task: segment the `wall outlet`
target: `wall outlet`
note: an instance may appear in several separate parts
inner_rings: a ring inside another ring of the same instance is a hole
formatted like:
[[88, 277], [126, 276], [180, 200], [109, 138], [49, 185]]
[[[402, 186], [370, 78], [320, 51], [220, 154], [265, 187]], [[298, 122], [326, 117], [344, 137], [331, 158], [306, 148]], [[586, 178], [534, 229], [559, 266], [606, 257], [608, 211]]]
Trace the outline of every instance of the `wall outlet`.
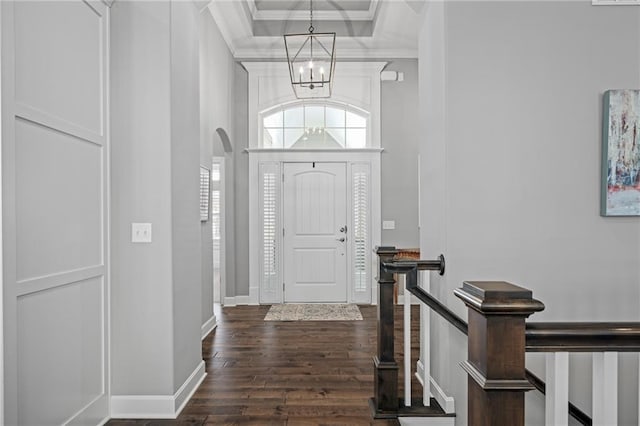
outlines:
[[382, 224], [382, 229], [385, 230], [391, 230], [395, 229], [395, 221], [393, 220], [384, 220]]
[[131, 230], [131, 241], [135, 243], [152, 243], [152, 223], [132, 223]]

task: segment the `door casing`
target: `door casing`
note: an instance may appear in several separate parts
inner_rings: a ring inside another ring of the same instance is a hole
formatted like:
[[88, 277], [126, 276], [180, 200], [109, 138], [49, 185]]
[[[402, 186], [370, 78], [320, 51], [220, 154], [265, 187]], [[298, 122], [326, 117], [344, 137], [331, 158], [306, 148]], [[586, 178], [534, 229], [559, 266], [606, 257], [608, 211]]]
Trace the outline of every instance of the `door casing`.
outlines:
[[[367, 250], [370, 252], [381, 243], [380, 166], [381, 149], [369, 148], [354, 150], [347, 149], [333, 150], [288, 150], [248, 149], [249, 159], [249, 265], [250, 280], [248, 304], [264, 304], [283, 303], [282, 281], [282, 248], [281, 217], [279, 217], [279, 234], [275, 236], [278, 248], [276, 254], [279, 271], [279, 288], [269, 293], [265, 291], [262, 275], [262, 222], [260, 210], [262, 206], [261, 193], [261, 172], [265, 167], [281, 176], [283, 163], [292, 162], [346, 162], [347, 176], [347, 223], [352, 224], [352, 209], [350, 192], [353, 184], [352, 178], [354, 170], [367, 169], [370, 177], [369, 188], [369, 230], [370, 236]], [[349, 260], [347, 271], [347, 303], [377, 304], [376, 266], [370, 257], [368, 264], [368, 289], [364, 292], [354, 292], [352, 273]], [[351, 256], [352, 249], [350, 240], [347, 247], [347, 256]], [[283, 207], [279, 204], [280, 212]], [[282, 190], [280, 185], [277, 190]]]

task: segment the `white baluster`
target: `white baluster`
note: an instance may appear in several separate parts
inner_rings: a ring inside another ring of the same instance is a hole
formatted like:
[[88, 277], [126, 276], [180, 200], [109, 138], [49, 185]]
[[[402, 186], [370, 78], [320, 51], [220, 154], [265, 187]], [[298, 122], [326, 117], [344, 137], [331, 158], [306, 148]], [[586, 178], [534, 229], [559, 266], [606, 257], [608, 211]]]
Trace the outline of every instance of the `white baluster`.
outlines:
[[545, 411], [545, 424], [548, 426], [564, 426], [568, 425], [568, 406], [569, 396], [568, 392], [569, 388], [569, 374], [568, 363], [569, 357], [567, 352], [546, 353], [546, 380]]
[[404, 391], [405, 393], [404, 398], [405, 406], [410, 407], [411, 405], [411, 329], [411, 293], [406, 288], [406, 276], [400, 275], [402, 278], [404, 290], [404, 378], [405, 382]]
[[[421, 320], [420, 327], [420, 346], [420, 358], [423, 368], [422, 374], [423, 394], [423, 406], [430, 406], [431, 391], [430, 393], [430, 312], [426, 304], [420, 303], [420, 316]], [[429, 271], [419, 271], [419, 284], [422, 289], [428, 292], [430, 291], [430, 275]]]
[[617, 409], [618, 399], [618, 356], [617, 352], [599, 352], [593, 354], [593, 416], [592, 418], [594, 426], [602, 426], [617, 425], [618, 421]]

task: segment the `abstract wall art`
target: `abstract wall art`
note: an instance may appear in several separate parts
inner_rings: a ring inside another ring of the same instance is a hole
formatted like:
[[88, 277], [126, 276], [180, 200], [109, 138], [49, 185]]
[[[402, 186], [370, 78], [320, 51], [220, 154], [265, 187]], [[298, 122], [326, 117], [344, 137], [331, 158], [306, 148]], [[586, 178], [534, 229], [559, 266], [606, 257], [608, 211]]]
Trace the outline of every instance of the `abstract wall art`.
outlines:
[[604, 93], [603, 124], [602, 177], [601, 202], [601, 216], [640, 216], [640, 90], [609, 90]]

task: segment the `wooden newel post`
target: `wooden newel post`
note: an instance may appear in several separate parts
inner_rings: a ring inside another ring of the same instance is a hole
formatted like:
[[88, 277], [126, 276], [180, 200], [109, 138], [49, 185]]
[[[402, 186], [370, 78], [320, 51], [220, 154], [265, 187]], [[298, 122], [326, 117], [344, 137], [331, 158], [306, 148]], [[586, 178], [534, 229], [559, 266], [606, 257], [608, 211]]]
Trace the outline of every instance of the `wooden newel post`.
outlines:
[[464, 301], [468, 308], [468, 361], [462, 362], [462, 367], [468, 374], [468, 425], [473, 426], [496, 426], [501, 425], [524, 426], [524, 392], [535, 388], [525, 377], [525, 319], [532, 314], [544, 309], [544, 305], [533, 298], [530, 290], [505, 282], [464, 282], [462, 288], [455, 290], [455, 295]]
[[378, 298], [377, 315], [378, 319], [377, 340], [377, 353], [374, 359], [374, 396], [371, 403], [374, 418], [396, 418], [399, 406], [398, 393], [398, 365], [394, 358], [394, 303], [393, 299], [395, 279], [392, 273], [386, 271], [382, 266], [383, 262], [391, 261], [398, 252], [394, 247], [376, 247], [376, 253], [379, 259], [379, 268], [377, 280], [378, 284]]

